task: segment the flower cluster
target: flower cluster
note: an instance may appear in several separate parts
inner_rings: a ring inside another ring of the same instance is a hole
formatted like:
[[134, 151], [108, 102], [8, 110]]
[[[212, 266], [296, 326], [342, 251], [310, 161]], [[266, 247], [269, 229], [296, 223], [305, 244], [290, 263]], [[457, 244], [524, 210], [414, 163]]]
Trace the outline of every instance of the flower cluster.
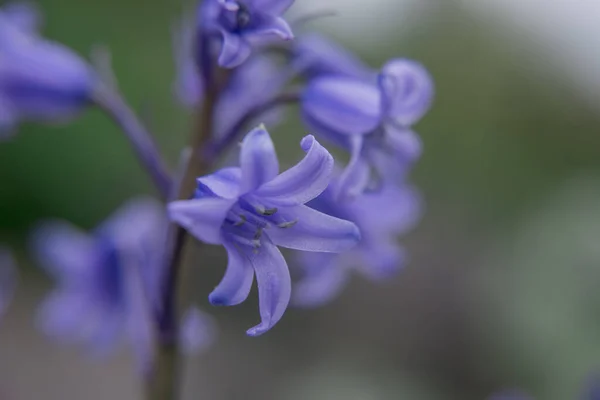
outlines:
[[[294, 0], [200, 0], [192, 21], [187, 17], [174, 32], [175, 61], [178, 73], [174, 86], [177, 98], [187, 108], [200, 114], [176, 172], [168, 169], [149, 132], [119, 92], [106, 57], [90, 64], [62, 45], [43, 39], [38, 33], [40, 18], [35, 9], [21, 5], [7, 5], [0, 9], [0, 128], [9, 133], [21, 119], [47, 122], [64, 121], [87, 107], [98, 107], [122, 129], [165, 203], [147, 199], [131, 200], [91, 233], [86, 233], [65, 222], [44, 223], [33, 234], [32, 253], [58, 284], [40, 308], [38, 322], [44, 332], [57, 339], [84, 345], [97, 355], [114, 348], [119, 338], [128, 337], [142, 371], [152, 371], [157, 351], [169, 352], [176, 346], [187, 352], [207, 346], [212, 336], [211, 321], [195, 308], [185, 314], [182, 324], [176, 308], [178, 271], [187, 233], [203, 242], [224, 247], [229, 258], [222, 280], [208, 297], [211, 305], [237, 305], [248, 297], [255, 277], [259, 296], [260, 323], [247, 331], [250, 336], [262, 335], [280, 321], [291, 301], [300, 306], [316, 306], [336, 297], [353, 268], [373, 280], [386, 279], [402, 267], [407, 257], [397, 239], [415, 225], [421, 213], [420, 194], [407, 182], [410, 170], [421, 154], [422, 143], [412, 128], [430, 108], [434, 84], [423, 66], [413, 61], [393, 58], [379, 72], [365, 65], [351, 52], [317, 34], [293, 35], [293, 26], [283, 16]], [[292, 167], [282, 170], [273, 142], [264, 124], [273, 125], [283, 117], [283, 106], [288, 104], [298, 105], [309, 134], [299, 141], [304, 157]], [[226, 150], [241, 139], [239, 166], [228, 166], [210, 173]], [[296, 250], [290, 266], [299, 268], [300, 279], [293, 284], [290, 269], [279, 248]], [[343, 166], [323, 145], [334, 145], [349, 154], [349, 162]], [[11, 292], [0, 285], [0, 312]]]
[[[92, 234], [88, 234], [63, 221], [49, 221], [42, 224], [36, 229], [32, 239], [32, 253], [37, 257], [38, 261], [57, 282], [57, 287], [42, 304], [39, 314], [39, 326], [47, 334], [66, 343], [81, 343], [95, 354], [103, 354], [112, 349], [124, 335], [128, 336], [141, 369], [147, 369], [153, 359], [154, 318], [160, 311], [160, 304], [164, 279], [164, 259], [166, 218], [160, 204], [150, 199], [134, 199], [125, 204], [110, 218], [98, 227]], [[198, 311], [189, 312], [182, 331], [183, 347], [192, 351], [205, 345], [202, 341], [210, 327], [209, 322]], [[198, 321], [207, 321], [205, 327]]]

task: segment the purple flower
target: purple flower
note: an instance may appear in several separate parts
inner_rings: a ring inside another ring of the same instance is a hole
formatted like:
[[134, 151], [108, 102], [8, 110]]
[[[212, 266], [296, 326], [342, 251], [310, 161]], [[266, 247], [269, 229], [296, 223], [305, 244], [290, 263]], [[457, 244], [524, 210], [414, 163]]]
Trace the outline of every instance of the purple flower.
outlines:
[[[128, 336], [141, 369], [148, 367], [153, 357], [154, 321], [159, 305], [163, 275], [166, 220], [163, 207], [155, 201], [147, 199], [131, 200], [91, 234], [87, 234], [65, 222], [50, 222], [43, 225], [36, 231], [33, 240], [33, 249], [41, 264], [57, 281], [57, 289], [44, 301], [39, 314], [39, 322], [43, 331], [47, 334], [63, 341], [83, 344], [97, 354], [108, 352], [124, 334]], [[186, 336], [192, 336], [190, 329], [184, 329]]]
[[365, 188], [356, 185], [357, 181], [352, 182], [349, 177], [355, 175], [358, 168], [365, 162], [373, 166], [378, 177], [384, 181], [394, 179], [406, 173], [410, 167], [421, 155], [421, 140], [410, 128], [429, 110], [433, 93], [433, 84], [428, 72], [419, 64], [410, 60], [397, 59], [389, 62], [382, 69], [375, 84], [344, 76], [322, 76], [310, 81], [303, 94], [302, 105], [303, 118], [312, 131], [325, 137], [335, 143], [351, 152], [350, 162], [341, 178], [340, 191], [345, 194], [356, 195]]
[[204, 30], [209, 34], [219, 34], [222, 38], [222, 44], [218, 61], [219, 65], [226, 68], [233, 68], [238, 66], [249, 58], [253, 46], [268, 42], [276, 38], [284, 40], [290, 40], [294, 37], [291, 28], [281, 15], [293, 4], [294, 0], [204, 0], [199, 9], [199, 19], [200, 29]]
[[36, 33], [37, 18], [33, 11], [25, 7], [14, 7], [0, 8], [0, 131], [9, 132], [20, 119], [32, 119], [46, 121], [59, 121], [71, 117], [89, 103], [96, 83], [95, 75], [87, 64], [71, 50], [57, 43], [44, 40]]
[[343, 76], [369, 82], [375, 82], [376, 78], [376, 73], [362, 62], [359, 58], [338, 44], [318, 34], [312, 33], [298, 38], [295, 42], [293, 49], [293, 65], [300, 70], [302, 70], [304, 75], [309, 79], [313, 79], [319, 76], [330, 75]]
[[248, 335], [255, 336], [265, 333], [279, 321], [287, 307], [291, 293], [291, 280], [286, 262], [276, 246], [311, 252], [341, 252], [352, 248], [360, 239], [358, 228], [352, 223], [318, 212], [304, 204], [318, 196], [328, 185], [333, 166], [333, 157], [311, 136], [306, 136], [300, 143], [306, 154], [305, 158], [295, 166], [279, 174], [279, 164], [271, 138], [264, 128], [260, 127], [247, 134], [241, 146], [240, 167], [225, 168], [213, 174], [198, 179], [198, 189], [194, 199], [174, 202], [168, 206], [171, 219], [183, 226], [193, 235], [206, 243], [223, 245], [227, 251], [229, 261], [223, 280], [208, 297], [213, 305], [235, 305], [244, 301], [248, 296], [255, 274], [258, 286], [261, 323], [247, 331]]
[[406, 257], [404, 252], [397, 242], [398, 236], [405, 233], [414, 226], [420, 217], [421, 199], [414, 189], [406, 186], [384, 185], [380, 191], [366, 193], [351, 199], [340, 199], [336, 194], [339, 180], [333, 182], [327, 190], [307, 205], [321, 212], [353, 222], [357, 225], [361, 233], [361, 240], [355, 248], [343, 254], [327, 254], [321, 253], [301, 254], [299, 258], [303, 278], [294, 285], [293, 303], [298, 306], [307, 307], [319, 306], [331, 300], [340, 292], [353, 269], [357, 271], [366, 278], [377, 281], [388, 278], [397, 272], [404, 265]]
[[0, 245], [0, 317], [5, 313], [12, 298], [13, 297], [16, 284], [16, 271], [15, 262], [10, 251], [6, 248]]

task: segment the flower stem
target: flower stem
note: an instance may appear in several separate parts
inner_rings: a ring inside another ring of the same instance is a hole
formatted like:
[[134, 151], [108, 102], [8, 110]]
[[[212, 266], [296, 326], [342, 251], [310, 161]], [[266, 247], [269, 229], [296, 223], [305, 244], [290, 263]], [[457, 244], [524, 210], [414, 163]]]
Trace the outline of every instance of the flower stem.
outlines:
[[[179, 226], [171, 225], [169, 229], [169, 234], [166, 259], [167, 267], [162, 299], [162, 308], [158, 318], [158, 335], [155, 352], [155, 363], [153, 369], [146, 379], [146, 400], [178, 400], [180, 388], [181, 366], [180, 353], [178, 345], [179, 330], [177, 312], [177, 299], [183, 252], [188, 238], [187, 232]], [[172, 190], [171, 199], [186, 199], [192, 195], [196, 185], [196, 178], [204, 173], [210, 168], [210, 164], [202, 156], [204, 147], [209, 140], [213, 129], [213, 113], [218, 94], [218, 88], [214, 85], [207, 85], [205, 96], [201, 109], [197, 116], [188, 146], [190, 151], [184, 158], [184, 164], [180, 172], [176, 190]]]
[[120, 95], [114, 90], [106, 87], [98, 91], [96, 98], [96, 104], [122, 129], [130, 143], [138, 159], [150, 176], [153, 182], [163, 199], [167, 199], [171, 185], [171, 178], [165, 163], [151, 136], [142, 123]]

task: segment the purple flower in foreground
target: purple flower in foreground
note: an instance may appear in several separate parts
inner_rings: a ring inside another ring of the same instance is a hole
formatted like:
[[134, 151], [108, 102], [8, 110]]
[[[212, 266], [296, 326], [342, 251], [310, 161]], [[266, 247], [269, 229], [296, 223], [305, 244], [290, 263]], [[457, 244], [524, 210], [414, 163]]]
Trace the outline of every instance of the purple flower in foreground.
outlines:
[[33, 249], [41, 264], [57, 281], [58, 286], [42, 305], [39, 316], [40, 325], [44, 332], [55, 338], [86, 345], [95, 353], [102, 354], [112, 349], [116, 343], [124, 334], [128, 335], [141, 369], [146, 368], [153, 357], [152, 350], [154, 324], [153, 319], [158, 308], [163, 276], [163, 251], [165, 243], [166, 220], [163, 207], [152, 199], [131, 200], [91, 234], [87, 234], [65, 222], [51, 222], [41, 226], [36, 232], [33, 239]]
[[327, 190], [306, 205], [324, 213], [353, 222], [357, 225], [361, 233], [361, 240], [355, 248], [343, 254], [327, 254], [321, 253], [301, 254], [299, 259], [303, 274], [301, 279], [294, 285], [293, 303], [298, 306], [312, 307], [321, 305], [334, 298], [342, 289], [352, 270], [357, 270], [361, 275], [376, 281], [385, 279], [396, 273], [405, 263], [405, 254], [397, 241], [398, 236], [405, 233], [414, 226], [420, 217], [420, 197], [413, 188], [405, 186], [400, 188], [394, 185], [384, 185], [380, 191], [364, 193], [352, 199], [341, 200], [336, 195], [335, 180]]
[[16, 273], [15, 262], [10, 251], [0, 245], [0, 317], [5, 313], [13, 296], [16, 283]]
[[95, 77], [91, 69], [82, 59], [69, 49], [57, 43], [44, 40], [36, 34], [37, 16], [24, 7], [18, 8], [14, 6], [0, 9], [0, 131], [9, 132], [20, 119], [31, 119], [47, 121], [59, 121], [71, 117], [90, 102], [96, 81]]
[[279, 38], [283, 40], [290, 40], [294, 37], [291, 28], [281, 15], [293, 4], [294, 0], [204, 0], [199, 9], [199, 28], [210, 34], [219, 34], [222, 38], [222, 44], [218, 61], [219, 65], [226, 68], [233, 68], [238, 66], [248, 59], [254, 45], [268, 42], [275, 38]]
[[375, 82], [376, 77], [376, 73], [362, 62], [359, 58], [336, 43], [318, 34], [311, 33], [298, 38], [295, 42], [293, 48], [293, 65], [300, 70], [309, 79], [313, 79], [319, 76], [328, 75], [344, 76], [368, 82]]
[[271, 138], [264, 128], [260, 127], [247, 134], [242, 144], [240, 155], [240, 167], [225, 168], [212, 174], [198, 179], [198, 189], [194, 199], [174, 202], [168, 206], [171, 219], [183, 226], [193, 235], [206, 243], [223, 245], [227, 251], [229, 261], [223, 280], [208, 297], [213, 305], [236, 305], [247, 299], [255, 274], [258, 286], [261, 323], [247, 331], [248, 335], [255, 336], [265, 333], [279, 321], [287, 307], [291, 293], [291, 280], [286, 262], [276, 246], [311, 252], [342, 252], [351, 248], [361, 239], [358, 229], [353, 223], [324, 214], [304, 205], [325, 190], [329, 182], [333, 166], [333, 157], [311, 136], [306, 136], [300, 143], [306, 154], [305, 158], [292, 168], [279, 174], [279, 164]]
[[378, 177], [383, 180], [396, 179], [406, 173], [409, 168], [421, 155], [421, 140], [410, 128], [429, 110], [433, 94], [433, 86], [430, 76], [420, 64], [409, 60], [397, 59], [389, 62], [383, 67], [376, 84], [341, 76], [323, 76], [310, 81], [303, 94], [302, 105], [303, 118], [312, 131], [325, 137], [340, 146], [351, 152], [351, 159], [341, 179], [340, 190], [343, 194], [356, 195], [365, 188], [356, 185], [357, 181], [349, 179], [364, 162], [373, 166]]

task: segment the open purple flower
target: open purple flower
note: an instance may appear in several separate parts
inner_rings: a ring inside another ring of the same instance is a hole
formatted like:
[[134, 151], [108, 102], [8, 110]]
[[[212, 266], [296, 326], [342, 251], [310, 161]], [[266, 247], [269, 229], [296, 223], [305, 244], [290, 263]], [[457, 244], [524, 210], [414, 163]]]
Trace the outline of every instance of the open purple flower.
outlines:
[[[33, 249], [41, 264], [57, 280], [58, 286], [42, 305], [39, 316], [39, 320], [42, 330], [49, 335], [67, 342], [81, 343], [97, 354], [102, 354], [112, 349], [123, 334], [128, 335], [141, 369], [147, 368], [153, 356], [154, 320], [158, 308], [163, 275], [166, 220], [163, 207], [154, 201], [147, 199], [137, 199], [129, 202], [91, 234], [87, 234], [65, 222], [52, 222], [42, 225], [34, 234]], [[195, 330], [187, 328], [183, 330], [188, 337]]]
[[94, 74], [89, 66], [71, 50], [59, 44], [42, 39], [37, 34], [37, 17], [33, 10], [23, 7], [12, 6], [0, 9], [0, 131], [9, 132], [20, 119], [32, 119], [52, 122], [64, 120], [74, 115], [90, 102], [96, 81]]
[[218, 61], [219, 65], [226, 68], [233, 68], [238, 66], [248, 59], [252, 51], [252, 46], [270, 41], [276, 38], [283, 40], [291, 40], [293, 36], [290, 25], [280, 16], [293, 4], [294, 0], [205, 0], [200, 7], [199, 28], [210, 34], [219, 34], [223, 40]]
[[255, 336], [265, 333], [279, 321], [288, 305], [291, 293], [291, 282], [288, 267], [277, 246], [312, 252], [341, 252], [351, 249], [360, 239], [358, 228], [353, 223], [324, 214], [304, 205], [324, 191], [330, 181], [333, 165], [333, 157], [311, 136], [306, 136], [300, 143], [306, 154], [305, 158], [292, 168], [279, 174], [279, 164], [271, 138], [264, 128], [260, 127], [247, 134], [242, 144], [240, 156], [240, 167], [225, 168], [213, 174], [198, 179], [198, 189], [194, 199], [174, 202], [168, 206], [171, 219], [183, 226], [193, 235], [206, 243], [223, 245], [228, 253], [229, 262], [223, 280], [208, 297], [213, 305], [236, 305], [247, 299], [255, 274], [258, 286], [261, 323], [247, 331], [248, 335]]
[[306, 205], [327, 214], [353, 222], [357, 225], [361, 233], [361, 240], [355, 248], [343, 254], [328, 254], [322, 253], [300, 254], [298, 258], [302, 271], [302, 277], [294, 286], [293, 303], [298, 306], [307, 307], [319, 306], [333, 299], [341, 291], [354, 269], [369, 279], [377, 281], [389, 278], [403, 267], [406, 257], [398, 242], [398, 236], [405, 233], [414, 226], [420, 217], [421, 202], [418, 193], [413, 189], [407, 186], [384, 185], [380, 191], [368, 192], [351, 199], [340, 199], [336, 194], [336, 185], [340, 181], [334, 181], [326, 191]]
[[13, 296], [16, 285], [16, 271], [15, 262], [10, 251], [6, 248], [0, 245], [0, 317], [5, 313]]
[[418, 63], [402, 59], [396, 59], [387, 63], [380, 73], [376, 84], [349, 77], [330, 75], [315, 78], [309, 82], [303, 94], [302, 109], [304, 121], [315, 133], [323, 136], [351, 152], [351, 159], [341, 179], [340, 190], [343, 194], [356, 195], [365, 188], [356, 185], [349, 177], [356, 174], [356, 170], [365, 162], [373, 166], [378, 178], [385, 180], [395, 179], [405, 174], [410, 167], [421, 155], [421, 141], [417, 134], [410, 129], [427, 111], [431, 104], [433, 93], [433, 83], [427, 71]]

